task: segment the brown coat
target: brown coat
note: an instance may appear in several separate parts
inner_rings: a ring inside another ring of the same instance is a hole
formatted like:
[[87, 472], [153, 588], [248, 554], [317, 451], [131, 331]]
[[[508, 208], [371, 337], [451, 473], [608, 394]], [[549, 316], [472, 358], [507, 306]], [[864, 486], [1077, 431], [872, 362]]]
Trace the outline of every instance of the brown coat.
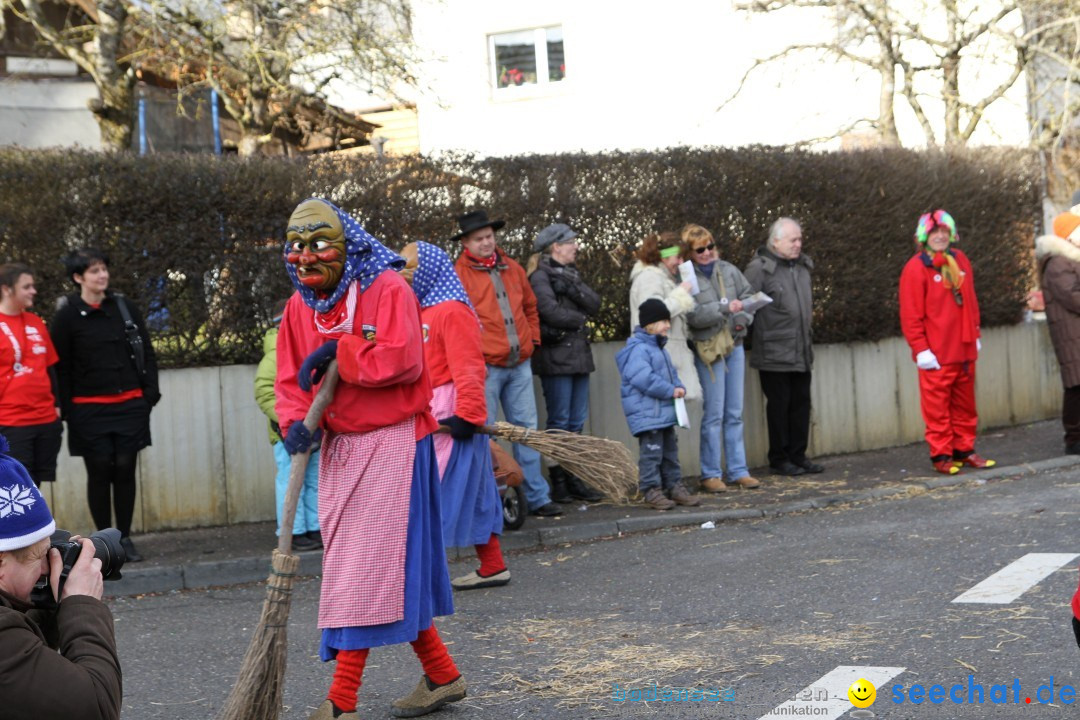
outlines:
[[530, 357], [541, 341], [540, 324], [536, 297], [523, 268], [498, 248], [498, 261], [494, 269], [490, 270], [474, 262], [462, 251], [455, 263], [455, 268], [482, 325], [482, 348], [486, 364], [502, 367], [516, 367]]
[[23, 611], [16, 609], [9, 596], [0, 596], [0, 715], [6, 720], [118, 720], [122, 699], [121, 669], [117, 656], [112, 615], [100, 600], [85, 595], [65, 598], [55, 616], [56, 647], [50, 648], [41, 627]]
[[1043, 236], [1036, 241], [1036, 255], [1046, 307], [1046, 314], [1051, 338], [1060, 367], [1063, 384], [1067, 389], [1080, 385], [1080, 248], [1066, 240], [1055, 236]]

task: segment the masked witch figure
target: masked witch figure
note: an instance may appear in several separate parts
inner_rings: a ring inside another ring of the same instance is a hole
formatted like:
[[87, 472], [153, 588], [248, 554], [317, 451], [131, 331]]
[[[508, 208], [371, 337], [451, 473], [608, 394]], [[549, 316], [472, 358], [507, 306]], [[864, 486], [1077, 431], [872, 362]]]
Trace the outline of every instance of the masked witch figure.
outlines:
[[340, 381], [319, 427], [324, 432], [319, 469], [319, 519], [325, 546], [318, 624], [322, 632], [320, 654], [323, 661], [337, 660], [328, 698], [310, 718], [356, 718], [357, 695], [370, 647], [410, 642], [425, 671], [413, 693], [393, 703], [392, 712], [397, 717], [416, 717], [465, 697], [467, 686], [437, 632], [432, 618], [454, 612], [442, 537], [438, 473], [431, 435], [438, 426], [428, 410], [432, 392], [424, 362], [419, 302], [399, 273], [405, 261], [369, 234], [351, 217], [326, 200], [311, 197], [295, 209], [288, 223], [284, 253], [286, 268], [297, 290], [284, 309], [277, 346], [276, 408], [288, 453], [304, 452], [314, 440], [302, 422], [330, 360], [337, 358]]
[[962, 466], [985, 468], [996, 464], [974, 453], [977, 421], [975, 394], [975, 365], [981, 345], [979, 307], [975, 291], [972, 267], [966, 255], [954, 246], [959, 240], [954, 219], [944, 209], [921, 215], [915, 234], [917, 252], [906, 264], [901, 273], [899, 290], [900, 324], [918, 368], [921, 406], [933, 468], [944, 474], [956, 474]]
[[411, 285], [420, 303], [426, 365], [433, 385], [432, 414], [451, 432], [436, 434], [434, 444], [442, 485], [443, 542], [450, 547], [474, 546], [480, 563], [479, 569], [451, 581], [455, 590], [464, 590], [506, 585], [511, 579], [498, 543], [503, 527], [502, 506], [495, 481], [487, 436], [475, 432], [486, 420], [485, 378], [486, 368], [481, 343], [480, 324], [449, 256], [439, 248], [426, 242], [405, 245], [401, 253], [407, 263], [401, 274]]

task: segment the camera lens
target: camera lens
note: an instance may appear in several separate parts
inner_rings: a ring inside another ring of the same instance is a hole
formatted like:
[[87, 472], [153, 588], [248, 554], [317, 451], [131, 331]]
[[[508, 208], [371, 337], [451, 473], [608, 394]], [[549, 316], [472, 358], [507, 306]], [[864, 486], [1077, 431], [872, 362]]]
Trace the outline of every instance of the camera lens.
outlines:
[[119, 530], [114, 528], [108, 528], [94, 533], [89, 537], [95, 548], [95, 557], [101, 561], [102, 565], [101, 571], [104, 580], [115, 580], [121, 577], [120, 570], [127, 559], [125, 551], [120, 543], [121, 534]]

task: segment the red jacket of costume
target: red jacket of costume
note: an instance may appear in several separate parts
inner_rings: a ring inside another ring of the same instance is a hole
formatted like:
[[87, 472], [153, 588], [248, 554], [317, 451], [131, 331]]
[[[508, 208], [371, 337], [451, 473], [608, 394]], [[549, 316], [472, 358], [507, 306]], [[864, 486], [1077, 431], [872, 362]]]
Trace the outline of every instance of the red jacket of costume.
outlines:
[[[417, 416], [416, 435], [418, 440], [433, 432], [437, 425], [427, 410], [432, 396], [431, 384], [425, 368], [419, 304], [409, 285], [393, 270], [385, 270], [358, 298], [352, 333], [335, 336], [339, 340], [337, 356], [340, 379], [334, 397], [323, 418], [321, 426], [337, 433], [367, 432], [401, 422], [412, 416]], [[318, 387], [309, 392], [301, 391], [296, 381], [298, 369], [307, 355], [333, 336], [321, 333], [315, 328], [314, 311], [305, 304], [298, 293], [294, 293], [287, 305], [280, 327], [277, 346], [276, 409], [283, 434], [287, 434], [289, 426], [306, 415]]]
[[468, 305], [453, 299], [421, 310], [424, 335], [424, 355], [432, 385], [436, 387], [453, 381], [456, 395], [454, 414], [474, 424], [484, 424], [487, 419], [485, 388], [486, 367], [482, 348], [480, 327], [476, 317]]
[[[494, 269], [490, 270], [472, 260], [463, 251], [455, 263], [455, 269], [474, 307], [482, 325], [482, 346], [486, 363], [502, 367], [515, 367], [533, 354], [535, 345], [540, 345], [540, 324], [536, 298], [523, 268], [498, 248], [498, 261]], [[506, 297], [500, 297], [495, 276], [496, 272]], [[511, 344], [508, 329], [512, 326], [517, 344]]]
[[977, 360], [976, 340], [980, 335], [980, 317], [971, 264], [962, 251], [951, 249], [964, 280], [960, 288], [963, 305], [956, 304], [951, 290], [946, 287], [939, 269], [928, 265], [922, 252], [918, 253], [907, 262], [900, 276], [899, 299], [901, 328], [914, 356], [930, 348], [941, 365]]

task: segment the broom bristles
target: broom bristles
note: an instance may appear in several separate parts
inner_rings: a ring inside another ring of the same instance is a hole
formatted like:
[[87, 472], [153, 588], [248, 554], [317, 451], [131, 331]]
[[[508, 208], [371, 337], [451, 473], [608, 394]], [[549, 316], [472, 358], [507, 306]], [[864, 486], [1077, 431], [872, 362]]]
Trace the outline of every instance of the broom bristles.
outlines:
[[287, 622], [291, 603], [292, 585], [300, 560], [298, 556], [282, 554], [275, 548], [261, 616], [244, 658], [235, 684], [218, 716], [219, 720], [278, 720], [282, 705], [287, 651]]
[[[299, 558], [291, 553], [292, 532], [282, 531], [272, 557], [272, 565], [261, 617], [244, 658], [237, 680], [218, 716], [219, 720], [277, 720], [281, 711], [287, 656], [287, 637], [286, 626], [291, 604], [292, 583], [299, 565]], [[293, 456], [281, 521], [281, 528], [292, 528], [299, 495], [311, 449]], [[338, 379], [337, 362], [333, 359], [328, 367], [324, 378], [303, 422], [309, 431], [314, 433], [326, 408], [332, 399]]]
[[629, 502], [630, 496], [637, 491], [638, 479], [637, 467], [629, 451], [624, 444], [613, 440], [559, 430], [535, 430], [497, 421], [494, 425], [484, 427], [484, 431], [498, 438], [524, 445], [539, 452], [550, 460], [583, 479], [592, 487], [601, 492], [611, 500], [620, 503]]

